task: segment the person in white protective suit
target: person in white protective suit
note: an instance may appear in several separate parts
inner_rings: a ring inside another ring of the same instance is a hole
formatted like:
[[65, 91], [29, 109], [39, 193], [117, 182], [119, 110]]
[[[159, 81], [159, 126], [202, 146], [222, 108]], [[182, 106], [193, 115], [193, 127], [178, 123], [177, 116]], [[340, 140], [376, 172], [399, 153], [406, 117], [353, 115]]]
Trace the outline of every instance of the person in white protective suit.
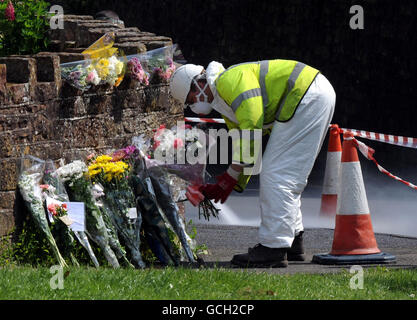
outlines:
[[[260, 182], [260, 198], [261, 224], [259, 230], [259, 243], [246, 253], [235, 255], [231, 261], [232, 264], [244, 267], [287, 267], [288, 261], [305, 260], [303, 241], [303, 227], [300, 200], [309, 176], [323, 143], [334, 112], [336, 95], [332, 86], [326, 78], [316, 69], [297, 61], [276, 59], [237, 64], [225, 69], [222, 64], [212, 61], [204, 71], [203, 66], [187, 64], [178, 68], [171, 78], [170, 87], [172, 96], [189, 107], [194, 112], [201, 115], [207, 115], [214, 109], [222, 115], [229, 130], [233, 129], [254, 131], [262, 130], [263, 134], [271, 134], [261, 159]], [[234, 148], [232, 163], [225, 173], [216, 177], [217, 183], [204, 185], [200, 189], [207, 198], [224, 203], [233, 190], [243, 192], [251, 176], [244, 169], [256, 166], [243, 160], [243, 155], [245, 150], [261, 154], [253, 135], [247, 135], [244, 140], [243, 133], [238, 148]]]

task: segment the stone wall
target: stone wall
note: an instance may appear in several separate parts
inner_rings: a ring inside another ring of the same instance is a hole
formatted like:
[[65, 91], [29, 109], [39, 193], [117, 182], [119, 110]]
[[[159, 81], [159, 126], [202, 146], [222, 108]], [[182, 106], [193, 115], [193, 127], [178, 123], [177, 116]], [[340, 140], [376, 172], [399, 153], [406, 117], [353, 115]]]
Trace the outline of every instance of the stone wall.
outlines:
[[71, 28], [66, 28], [61, 32], [52, 32], [51, 50], [63, 51], [41, 53], [31, 56], [16, 56], [0, 58], [0, 236], [5, 234], [13, 228], [17, 214], [16, 193], [16, 184], [19, 171], [20, 156], [29, 154], [44, 159], [58, 160], [62, 158], [67, 162], [86, 155], [93, 151], [104, 152], [130, 144], [132, 136], [144, 133], [148, 135], [163, 122], [171, 125], [183, 118], [182, 107], [175, 104], [170, 96], [167, 84], [159, 84], [145, 87], [127, 76], [117, 89], [106, 86], [98, 86], [85, 92], [76, 89], [61, 79], [59, 63], [82, 59], [81, 51], [90, 43], [108, 31], [115, 30], [117, 38], [116, 46], [122, 48], [131, 54], [173, 44], [171, 39], [135, 29], [105, 24], [101, 21], [96, 21], [90, 16], [67, 16], [65, 23], [71, 24]]

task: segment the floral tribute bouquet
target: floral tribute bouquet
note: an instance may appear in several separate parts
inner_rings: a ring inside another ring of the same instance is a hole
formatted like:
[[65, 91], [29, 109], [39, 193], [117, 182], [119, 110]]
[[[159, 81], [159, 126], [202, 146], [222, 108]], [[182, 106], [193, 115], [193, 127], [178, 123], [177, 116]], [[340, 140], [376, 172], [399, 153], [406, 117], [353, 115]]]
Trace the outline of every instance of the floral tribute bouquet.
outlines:
[[70, 227], [74, 221], [69, 217], [67, 205], [65, 202], [69, 202], [68, 195], [63, 184], [56, 175], [56, 169], [54, 163], [50, 160], [45, 161], [45, 169], [43, 177], [43, 184], [40, 186], [42, 190], [42, 195], [45, 200], [45, 204], [50, 220], [52, 233], [64, 257], [69, 257], [75, 267], [80, 265], [74, 255], [75, 246], [74, 233]]
[[155, 58], [149, 62], [149, 66], [153, 67], [152, 68], [152, 75], [153, 77], [152, 82], [157, 83], [164, 82], [162, 83], [167, 83], [172, 75], [176, 69], [176, 67], [173, 62], [174, 61], [170, 58], [162, 59], [158, 57]]
[[133, 57], [128, 61], [127, 66], [127, 71], [130, 76], [137, 81], [138, 81], [142, 84], [147, 85], [149, 85], [149, 73], [143, 69], [142, 65], [138, 57]]
[[[115, 238], [109, 231], [104, 220], [96, 195], [98, 189], [93, 186], [88, 174], [88, 169], [86, 164], [80, 160], [76, 160], [57, 169], [57, 175], [64, 182], [69, 194], [71, 201], [84, 202], [86, 213], [86, 232], [89, 238], [93, 240], [101, 249], [108, 263], [114, 268], [120, 267], [117, 257], [122, 259], [129, 265], [130, 265], [126, 258], [125, 253], [119, 242], [117, 237]], [[98, 267], [98, 262], [96, 261], [93, 263]]]
[[128, 163], [117, 159], [107, 155], [101, 155], [92, 159], [88, 169], [88, 174], [94, 183], [100, 183], [104, 189], [104, 194], [103, 199], [105, 211], [110, 221], [112, 222], [127, 248], [129, 249], [130, 257], [136, 267], [145, 268], [145, 263], [143, 262], [140, 250], [140, 235], [142, 220], [141, 215], [137, 213], [134, 194], [131, 189], [128, 180], [130, 172], [130, 167]]
[[59, 249], [50, 229], [44, 207], [43, 202], [42, 193], [40, 185], [44, 174], [45, 165], [45, 161], [32, 156], [26, 156], [22, 158], [20, 174], [18, 181], [19, 190], [32, 217], [39, 229], [45, 236], [57, 260], [61, 267], [68, 267], [68, 266]]
[[155, 132], [151, 140], [146, 141], [143, 136], [134, 138], [134, 142], [142, 151], [146, 156], [146, 165], [151, 173], [160, 181], [166, 181], [170, 184], [167, 174], [173, 174], [182, 179], [187, 183], [185, 195], [191, 203], [199, 208], [199, 216], [203, 215], [205, 219], [209, 220], [211, 216], [217, 217], [220, 210], [215, 207], [212, 202], [208, 199], [199, 191], [199, 187], [204, 184], [206, 169], [206, 159], [211, 147], [216, 144], [214, 139], [208, 135], [203, 130], [180, 123], [168, 130], [165, 125], [161, 125]]
[[173, 45], [152, 50], [145, 53], [127, 56], [128, 61], [127, 64], [127, 71], [130, 76], [144, 85], [148, 85], [151, 83], [167, 83], [176, 69], [176, 67], [173, 61], [173, 55], [178, 45]]
[[[68, 217], [68, 213], [67, 204], [63, 203], [64, 204], [50, 203], [47, 208], [54, 218], [61, 218]], [[69, 220], [64, 219], [66, 223], [66, 225], [68, 221], [70, 226], [71, 223], [71, 220], [67, 221]]]
[[[113, 161], [123, 160], [128, 163], [131, 169], [129, 176], [129, 184], [133, 191], [136, 201], [136, 208], [138, 213], [142, 218], [142, 235], [149, 248], [162, 264], [167, 265], [178, 265], [180, 260], [180, 254], [182, 249], [180, 240], [173, 228], [158, 204], [159, 200], [155, 199], [152, 183], [147, 175], [144, 174], [143, 158], [141, 157], [140, 152], [135, 146], [131, 145], [123, 149], [118, 150], [112, 154]], [[145, 249], [145, 253], [149, 257]]]
[[123, 79], [125, 74], [127, 61], [123, 53], [113, 46], [115, 39], [115, 34], [112, 32], [107, 33], [90, 46], [90, 47], [81, 53], [85, 55], [86, 59], [82, 61], [78, 61], [61, 64], [61, 74], [64, 79], [77, 88], [84, 91], [94, 85], [107, 84], [117, 87]]

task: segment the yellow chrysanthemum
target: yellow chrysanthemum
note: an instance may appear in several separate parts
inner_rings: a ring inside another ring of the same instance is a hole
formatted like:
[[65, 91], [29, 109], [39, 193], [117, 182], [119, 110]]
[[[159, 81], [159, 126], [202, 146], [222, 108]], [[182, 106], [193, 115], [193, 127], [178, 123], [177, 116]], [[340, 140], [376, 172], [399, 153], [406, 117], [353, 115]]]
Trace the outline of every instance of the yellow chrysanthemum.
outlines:
[[100, 59], [97, 63], [97, 66], [102, 67], [107, 67], [109, 66], [109, 62], [108, 59], [104, 58]]
[[95, 68], [100, 78], [104, 79], [105, 78], [109, 75], [109, 62], [107, 59], [103, 58], [99, 60], [95, 66]]
[[122, 161], [112, 162], [112, 157], [107, 155], [102, 155], [96, 158], [95, 162], [88, 167], [88, 174], [90, 177], [94, 177], [99, 174], [104, 172], [104, 179], [109, 182], [113, 179], [119, 179], [123, 178], [125, 172], [129, 169], [129, 165]]
[[93, 177], [98, 174], [102, 172], [102, 170], [100, 169], [96, 169], [98, 170], [89, 170], [88, 173], [90, 177]]
[[96, 163], [106, 163], [111, 161], [112, 159], [112, 157], [107, 155], [100, 155], [102, 156], [98, 156], [96, 159]]
[[96, 163], [91, 164], [89, 167], [88, 165], [88, 170], [94, 170], [98, 168], [100, 168], [100, 166]]

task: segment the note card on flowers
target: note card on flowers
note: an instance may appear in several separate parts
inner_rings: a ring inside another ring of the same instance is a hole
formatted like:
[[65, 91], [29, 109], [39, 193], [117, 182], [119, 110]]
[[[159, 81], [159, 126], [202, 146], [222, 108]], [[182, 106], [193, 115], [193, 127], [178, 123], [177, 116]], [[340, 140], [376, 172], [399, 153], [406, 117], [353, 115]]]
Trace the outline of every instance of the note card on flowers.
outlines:
[[86, 231], [85, 226], [85, 210], [84, 203], [82, 202], [66, 202], [68, 210], [68, 215], [71, 219], [73, 222], [70, 226], [70, 228], [74, 231], [81, 231], [85, 232]]

